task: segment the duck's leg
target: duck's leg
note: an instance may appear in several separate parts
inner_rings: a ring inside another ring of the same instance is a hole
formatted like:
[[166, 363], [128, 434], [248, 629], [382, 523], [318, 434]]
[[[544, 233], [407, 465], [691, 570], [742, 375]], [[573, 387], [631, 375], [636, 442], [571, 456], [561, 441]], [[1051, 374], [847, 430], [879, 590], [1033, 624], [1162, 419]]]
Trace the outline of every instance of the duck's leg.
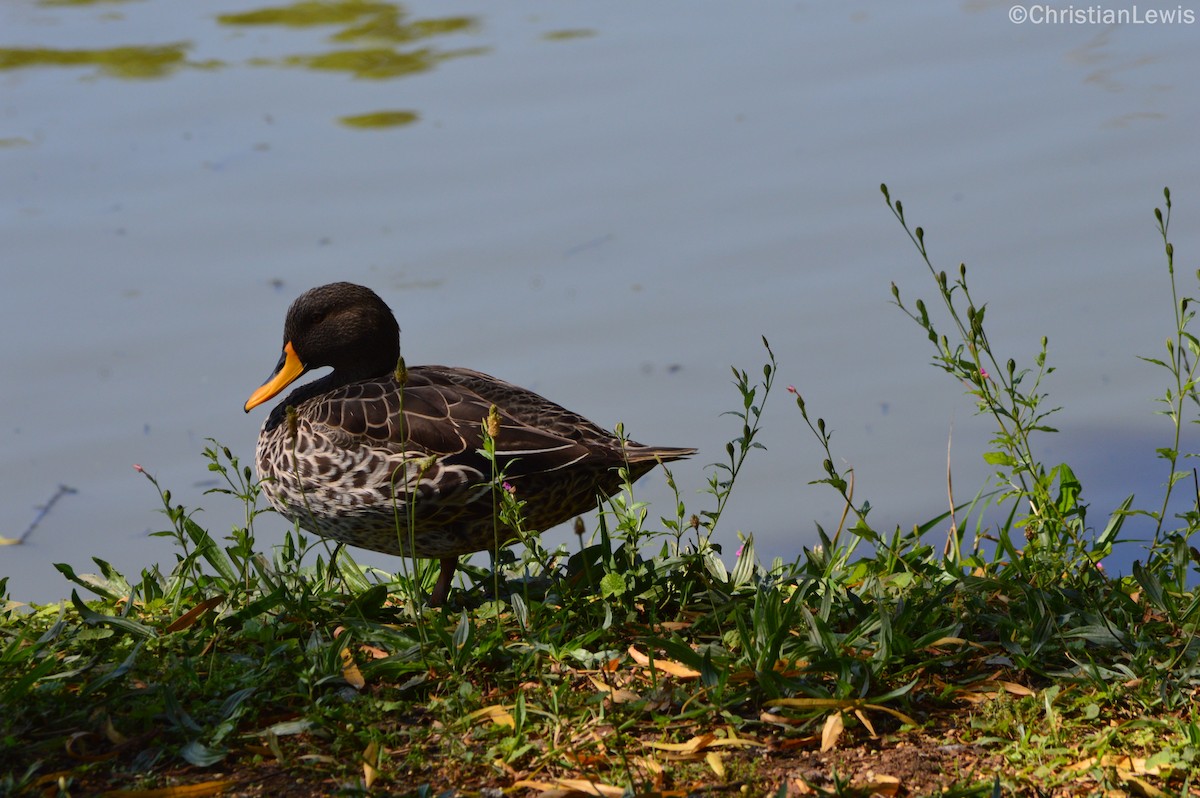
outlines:
[[440, 573], [431, 595], [430, 606], [435, 607], [441, 606], [447, 598], [456, 569], [459, 557], [453, 556], [440, 559]]

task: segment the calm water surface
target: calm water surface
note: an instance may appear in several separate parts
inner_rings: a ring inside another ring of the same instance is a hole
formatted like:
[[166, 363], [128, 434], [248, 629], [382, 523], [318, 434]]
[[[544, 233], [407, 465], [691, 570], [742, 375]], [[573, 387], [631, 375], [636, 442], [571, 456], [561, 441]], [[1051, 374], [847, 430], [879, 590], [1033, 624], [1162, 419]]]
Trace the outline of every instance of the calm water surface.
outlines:
[[[764, 416], [766, 452], [750, 460], [719, 535], [732, 551], [738, 530], [756, 535], [762, 555], [792, 558], [841, 512], [833, 494], [816, 486], [822, 456], [782, 387], [793, 383], [835, 431], [834, 448], [881, 527], [923, 521], [943, 509], [948, 439], [958, 495], [972, 495], [989, 476], [980, 456], [990, 430], [955, 384], [929, 366], [928, 342], [889, 302], [892, 280], [907, 297], [933, 297], [927, 274], [877, 191], [887, 181], [944, 269], [966, 261], [998, 351], [1029, 366], [1044, 333], [1057, 369], [1047, 384], [1062, 433], [1041, 441], [1047, 460], [1069, 459], [1083, 478], [1095, 525], [1130, 491], [1152, 504], [1164, 474], [1152, 455], [1170, 431], [1151, 403], [1166, 382], [1136, 355], [1158, 355], [1171, 329], [1169, 283], [1151, 212], [1168, 184], [1177, 203], [1173, 236], [1184, 289], [1193, 293], [1200, 214], [1198, 25], [1013, 25], [1007, 2], [791, 4], [585, 2], [511, 6], [450, 2], [257, 6], [252, 3], [12, 3], [0, 5], [0, 224], [4, 288], [0, 294], [0, 536], [17, 537], [40, 517], [25, 546], [0, 546], [0, 569], [15, 599], [48, 601], [70, 593], [52, 562], [90, 571], [94, 554], [129, 572], [172, 559], [152, 487], [131, 466], [140, 463], [220, 534], [240, 519], [240, 508], [203, 492], [215, 484], [200, 453], [212, 436], [249, 461], [263, 413], [244, 415], [240, 406], [277, 360], [284, 310], [301, 290], [336, 279], [373, 285], [398, 313], [407, 360], [469, 366], [518, 382], [648, 443], [700, 446], [701, 456], [675, 470], [693, 512], [709, 505], [694, 493], [737, 429], [729, 366], [760, 370], [764, 334], [780, 359], [780, 382]], [[659, 475], [639, 483], [639, 496], [671, 511]], [[259, 537], [277, 543], [285, 523], [264, 515]], [[39, 513], [61, 484], [76, 490]]]

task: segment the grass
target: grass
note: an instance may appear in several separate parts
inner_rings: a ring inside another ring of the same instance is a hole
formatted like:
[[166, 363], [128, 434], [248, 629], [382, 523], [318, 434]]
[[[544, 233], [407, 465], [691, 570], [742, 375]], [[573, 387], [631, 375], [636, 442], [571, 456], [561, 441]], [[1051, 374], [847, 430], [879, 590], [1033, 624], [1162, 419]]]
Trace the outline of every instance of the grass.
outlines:
[[[734, 555], [723, 555], [725, 505], [746, 459], [762, 446], [761, 411], [775, 392], [776, 362], [767, 340], [761, 371], [733, 370], [732, 437], [694, 504], [671, 478], [676, 503], [661, 518], [626, 489], [601, 507], [574, 549], [545, 550], [536, 536], [499, 556], [494, 570], [466, 568], [471, 585], [435, 611], [414, 600], [437, 575], [427, 564], [394, 575], [360, 567], [348, 553], [294, 531], [271, 553], [256, 545], [255, 524], [264, 507], [252, 474], [230, 450], [213, 443], [204, 454], [224, 483], [211, 498], [244, 506], [244, 523], [219, 539], [152, 478], [177, 557], [169, 573], [150, 568], [132, 582], [98, 558], [93, 576], [57, 566], [76, 587], [68, 603], [30, 607], [8, 600], [0, 611], [0, 795], [393, 794], [411, 796], [956, 795], [1188, 794], [1199, 790], [1200, 597], [1194, 589], [1200, 505], [1168, 517], [1170, 493], [1196, 482], [1181, 466], [1180, 430], [1196, 419], [1200, 342], [1187, 330], [1195, 312], [1178, 291], [1169, 233], [1171, 198], [1156, 212], [1172, 295], [1173, 325], [1165, 357], [1148, 359], [1168, 378], [1161, 404], [1172, 442], [1161, 450], [1166, 497], [1142, 511], [1128, 498], [1098, 531], [1088, 519], [1080, 482], [1068, 464], [1047, 465], [1038, 456], [1039, 439], [1053, 432], [1043, 384], [1052, 373], [1046, 339], [1028, 366], [993, 351], [984, 323], [987, 306], [970, 295], [965, 265], [950, 275], [934, 267], [922, 228], [911, 226], [884, 186], [884, 197], [930, 273], [939, 302], [893, 300], [930, 341], [934, 365], [951, 375], [996, 427], [986, 459], [995, 469], [995, 483], [940, 517], [905, 530], [872, 527], [869, 503], [854, 498], [852, 472], [837, 470], [829, 425], [788, 388], [823, 453], [819, 479], [846, 502], [842, 522], [793, 562], [759, 563], [749, 536]], [[1135, 513], [1154, 521], [1155, 535], [1127, 577], [1111, 578], [1101, 567]], [[516, 522], [522, 508], [495, 474], [499, 517]]]

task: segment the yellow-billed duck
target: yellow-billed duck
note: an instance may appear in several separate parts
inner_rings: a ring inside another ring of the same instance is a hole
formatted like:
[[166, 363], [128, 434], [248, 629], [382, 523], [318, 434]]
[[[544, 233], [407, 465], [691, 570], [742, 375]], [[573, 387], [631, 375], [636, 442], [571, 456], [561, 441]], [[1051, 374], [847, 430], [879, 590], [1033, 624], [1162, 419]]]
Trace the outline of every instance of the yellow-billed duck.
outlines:
[[624, 466], [635, 480], [659, 464], [693, 455], [696, 449], [654, 447], [620, 439], [588, 420], [528, 390], [472, 370], [435, 365], [404, 367], [400, 363], [399, 327], [390, 309], [373, 290], [341, 281], [311, 289], [295, 300], [286, 315], [282, 356], [269, 379], [245, 403], [246, 412], [274, 397], [309, 370], [330, 365], [332, 372], [292, 391], [268, 415], [257, 442], [256, 461], [264, 492], [279, 513], [316, 535], [384, 553], [439, 559], [441, 570], [429, 603], [439, 606], [447, 597], [459, 556], [512, 543], [515, 533], [497, 521], [493, 465], [478, 452], [483, 446], [483, 424], [494, 406], [500, 423], [495, 433], [496, 466], [517, 497], [525, 501], [523, 523], [527, 530], [542, 531], [596, 507], [598, 495], [609, 495], [620, 487], [618, 468]]

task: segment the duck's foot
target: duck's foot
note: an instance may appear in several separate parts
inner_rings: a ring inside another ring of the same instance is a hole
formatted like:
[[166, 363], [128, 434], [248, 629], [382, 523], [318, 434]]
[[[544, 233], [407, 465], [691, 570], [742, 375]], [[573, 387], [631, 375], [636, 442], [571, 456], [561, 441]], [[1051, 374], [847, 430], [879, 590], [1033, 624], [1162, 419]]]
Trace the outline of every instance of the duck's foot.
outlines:
[[458, 557], [447, 557], [440, 560], [440, 573], [431, 595], [429, 603], [430, 607], [439, 607], [444, 603], [448, 595], [457, 566]]

